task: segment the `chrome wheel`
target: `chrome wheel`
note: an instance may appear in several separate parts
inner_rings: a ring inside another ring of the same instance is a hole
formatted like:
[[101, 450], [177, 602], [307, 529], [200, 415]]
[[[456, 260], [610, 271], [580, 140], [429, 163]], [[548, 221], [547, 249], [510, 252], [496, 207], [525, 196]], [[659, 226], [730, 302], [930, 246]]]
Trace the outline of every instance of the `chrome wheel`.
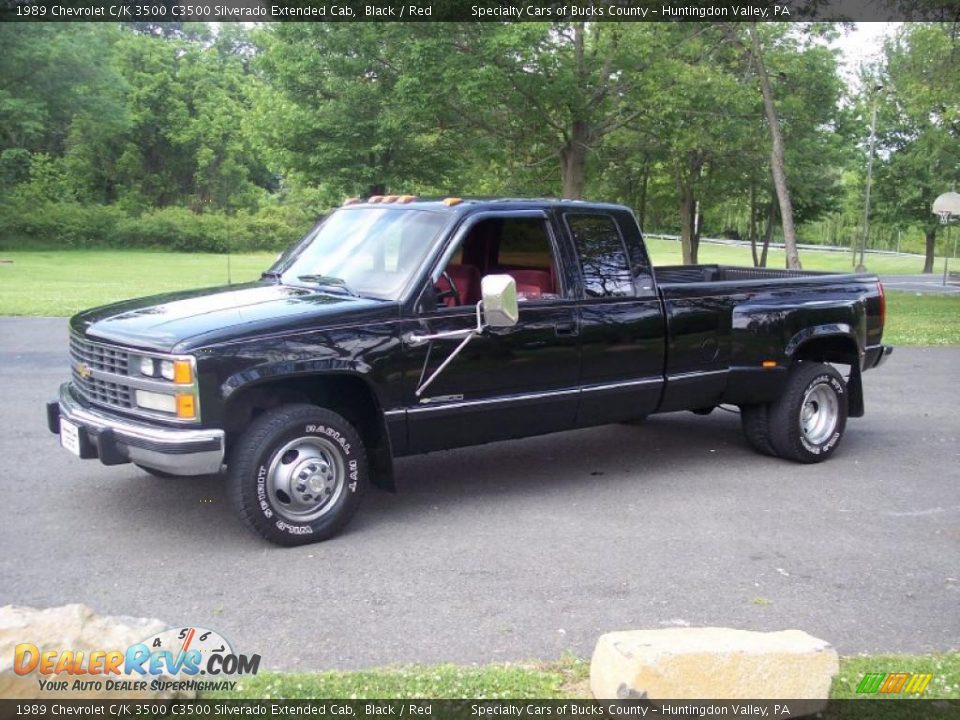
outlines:
[[306, 436], [288, 442], [273, 457], [269, 466], [266, 485], [271, 504], [277, 513], [286, 520], [298, 523], [309, 523], [325, 515], [335, 504], [344, 490], [346, 473], [341, 451], [330, 441], [322, 437]]
[[800, 417], [800, 428], [804, 438], [812, 445], [821, 445], [831, 437], [836, 429], [839, 417], [839, 401], [834, 391], [829, 384], [821, 383], [810, 388], [805, 395], [802, 403]]

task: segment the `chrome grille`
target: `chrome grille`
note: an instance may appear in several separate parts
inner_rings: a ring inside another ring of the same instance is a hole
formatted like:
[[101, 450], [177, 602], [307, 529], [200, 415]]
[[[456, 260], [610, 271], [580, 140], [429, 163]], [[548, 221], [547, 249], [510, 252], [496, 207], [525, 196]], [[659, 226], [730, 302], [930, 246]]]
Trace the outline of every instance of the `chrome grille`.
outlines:
[[134, 408], [133, 397], [133, 390], [128, 386], [91, 377], [83, 378], [74, 366], [72, 373], [74, 388], [78, 390], [81, 395], [91, 402], [107, 405], [119, 408], [130, 409]]
[[75, 363], [83, 362], [92, 369], [125, 376], [129, 374], [128, 361], [128, 353], [116, 348], [87, 341], [72, 335], [70, 339], [70, 352]]
[[[93, 342], [71, 335], [70, 342], [71, 365], [73, 385], [79, 394], [90, 402], [121, 409], [135, 409], [134, 390], [122, 381], [129, 375], [129, 354], [124, 350]], [[117, 382], [93, 376], [90, 371], [109, 373], [117, 378]], [[88, 370], [82, 374], [78, 368], [82, 363]]]

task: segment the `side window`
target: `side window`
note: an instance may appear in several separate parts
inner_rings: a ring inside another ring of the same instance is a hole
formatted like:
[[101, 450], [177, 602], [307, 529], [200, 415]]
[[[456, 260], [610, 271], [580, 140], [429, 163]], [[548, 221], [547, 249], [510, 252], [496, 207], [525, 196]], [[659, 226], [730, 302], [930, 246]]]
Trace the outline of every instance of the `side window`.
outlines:
[[480, 300], [481, 277], [491, 274], [509, 274], [517, 283], [518, 300], [522, 303], [558, 299], [561, 292], [550, 236], [545, 219], [528, 217], [485, 218], [474, 225], [445, 268], [445, 273], [438, 281], [435, 288], [441, 307], [458, 307], [475, 304]]
[[633, 277], [618, 227], [611, 217], [604, 215], [570, 214], [565, 217], [579, 256], [584, 283], [585, 295], [589, 298], [618, 297], [632, 296], [634, 292]]
[[511, 275], [516, 282], [519, 302], [552, 300], [560, 298], [559, 277], [550, 239], [545, 220], [534, 218], [508, 218], [502, 224], [494, 264], [489, 271]]

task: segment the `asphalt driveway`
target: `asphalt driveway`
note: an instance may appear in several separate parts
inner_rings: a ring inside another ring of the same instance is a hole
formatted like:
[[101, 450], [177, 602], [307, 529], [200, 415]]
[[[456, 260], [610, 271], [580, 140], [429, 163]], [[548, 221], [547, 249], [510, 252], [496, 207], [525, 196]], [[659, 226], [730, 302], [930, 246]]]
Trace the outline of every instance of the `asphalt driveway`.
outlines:
[[657, 417], [640, 426], [611, 426], [398, 461], [398, 495], [373, 492], [345, 535], [321, 545], [286, 550], [266, 545], [235, 521], [219, 478], [157, 481], [131, 466], [109, 468], [70, 457], [44, 427], [43, 403], [68, 375], [65, 320], [4, 318], [0, 320], [0, 450], [5, 466], [0, 476], [0, 604], [53, 605], [81, 601], [105, 613], [160, 617], [173, 625], [195, 624], [219, 630], [242, 653], [260, 652], [269, 667], [309, 669], [439, 661], [474, 662], [553, 658], [568, 650], [586, 656], [604, 630], [682, 625], [719, 625], [766, 630], [798, 627], [833, 642], [841, 653], [942, 650], [960, 647], [960, 349], [898, 348], [887, 365], [866, 375], [867, 417], [851, 421], [843, 445], [830, 463], [805, 467], [753, 454], [740, 436], [738, 416], [720, 411], [703, 418], [687, 413]]

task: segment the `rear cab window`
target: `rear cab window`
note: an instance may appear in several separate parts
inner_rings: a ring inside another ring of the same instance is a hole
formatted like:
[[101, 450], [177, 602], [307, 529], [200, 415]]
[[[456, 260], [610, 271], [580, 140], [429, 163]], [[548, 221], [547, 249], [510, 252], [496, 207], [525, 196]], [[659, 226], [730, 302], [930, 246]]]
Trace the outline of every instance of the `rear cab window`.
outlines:
[[566, 213], [564, 218], [578, 255], [583, 284], [583, 296], [588, 299], [634, 297], [634, 280], [623, 239], [614, 217], [600, 213]]

